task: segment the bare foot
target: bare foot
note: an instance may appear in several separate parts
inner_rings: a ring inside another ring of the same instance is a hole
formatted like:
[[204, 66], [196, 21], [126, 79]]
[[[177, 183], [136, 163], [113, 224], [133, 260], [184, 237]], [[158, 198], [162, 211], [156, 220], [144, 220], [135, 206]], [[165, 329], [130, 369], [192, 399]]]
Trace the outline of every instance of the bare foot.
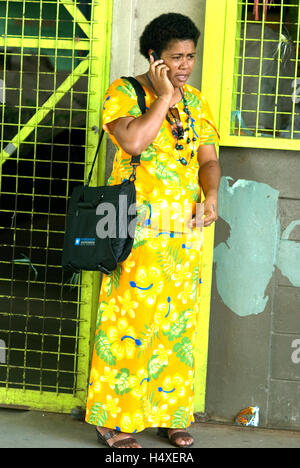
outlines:
[[[97, 428], [98, 432], [102, 435], [110, 431], [114, 431], [114, 436], [106, 441], [111, 446], [116, 442], [122, 440], [124, 440], [132, 438], [133, 434], [126, 433], [117, 431], [104, 427], [97, 426]], [[132, 440], [126, 444], [124, 443], [121, 448], [143, 448], [135, 441], [134, 443]]]
[[[176, 445], [184, 447], [184, 446], [188, 446], [192, 444], [193, 444], [194, 440], [192, 436], [191, 435], [187, 433], [186, 436], [174, 437], [175, 441], [176, 441]], [[171, 435], [176, 433], [177, 432], [181, 432], [186, 430], [183, 429], [168, 429], [168, 433], [169, 439]]]

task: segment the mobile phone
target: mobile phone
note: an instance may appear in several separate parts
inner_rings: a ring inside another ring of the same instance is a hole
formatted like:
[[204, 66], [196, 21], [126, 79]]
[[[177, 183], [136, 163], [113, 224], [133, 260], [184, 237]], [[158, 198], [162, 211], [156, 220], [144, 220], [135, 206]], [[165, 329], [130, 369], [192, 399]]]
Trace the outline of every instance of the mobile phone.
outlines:
[[158, 53], [154, 51], [153, 50], [152, 55], [155, 61], [160, 60], [160, 58], [158, 54], [156, 54]]

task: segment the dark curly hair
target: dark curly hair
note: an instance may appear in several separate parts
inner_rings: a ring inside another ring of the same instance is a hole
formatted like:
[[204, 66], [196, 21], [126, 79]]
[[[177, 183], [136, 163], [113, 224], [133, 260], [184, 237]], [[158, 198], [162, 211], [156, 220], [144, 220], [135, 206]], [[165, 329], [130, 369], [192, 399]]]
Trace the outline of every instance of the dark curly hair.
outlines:
[[196, 46], [201, 33], [190, 18], [181, 14], [173, 13], [168, 13], [160, 16], [151, 21], [146, 27], [140, 39], [140, 53], [147, 59], [149, 59], [148, 51], [151, 49], [155, 50], [160, 57], [162, 51], [166, 49], [170, 41], [175, 40], [192, 40]]

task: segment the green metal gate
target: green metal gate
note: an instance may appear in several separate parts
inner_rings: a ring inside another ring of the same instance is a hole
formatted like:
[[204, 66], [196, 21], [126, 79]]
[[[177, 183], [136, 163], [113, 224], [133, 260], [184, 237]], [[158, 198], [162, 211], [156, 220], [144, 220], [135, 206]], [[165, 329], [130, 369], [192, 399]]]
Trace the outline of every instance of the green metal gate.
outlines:
[[[269, 4], [270, 8], [263, 14], [263, 5], [266, 1], [242, 0], [220, 0], [217, 19], [213, 7], [214, 2], [207, 2], [206, 14], [207, 22], [205, 37], [208, 44], [208, 52], [213, 69], [208, 66], [208, 74], [216, 70], [217, 81], [211, 84], [219, 110], [219, 128], [221, 136], [220, 146], [230, 146], [295, 150], [299, 148], [300, 128], [299, 84], [300, 68], [300, 7], [299, 0], [277, 0]], [[253, 8], [258, 4], [258, 19], [253, 13]]]
[[[0, 4], [0, 117], [1, 121], [0, 174], [1, 187], [0, 210], [0, 405], [11, 405], [49, 411], [69, 412], [75, 406], [84, 406], [87, 391], [93, 322], [99, 290], [99, 275], [85, 272], [77, 282], [61, 269], [61, 257], [68, 201], [74, 186], [83, 183], [90, 166], [98, 140], [101, 115], [101, 101], [108, 83], [111, 25], [112, 0], [16, 0], [12, 1], [2, 0]], [[105, 167], [101, 164], [98, 173], [94, 175], [93, 184], [103, 183]]]

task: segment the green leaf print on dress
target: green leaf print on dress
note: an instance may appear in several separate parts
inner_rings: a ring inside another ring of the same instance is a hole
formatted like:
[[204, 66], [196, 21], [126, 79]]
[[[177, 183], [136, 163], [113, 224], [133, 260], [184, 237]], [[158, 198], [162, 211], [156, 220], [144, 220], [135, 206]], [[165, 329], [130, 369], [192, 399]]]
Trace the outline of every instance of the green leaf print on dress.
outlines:
[[156, 158], [159, 162], [160, 152], [166, 153], [165, 154], [164, 158], [172, 152], [174, 148], [174, 142], [170, 140], [165, 127], [162, 127], [159, 132], [154, 141], [154, 146], [158, 148], [159, 150], [156, 154]]
[[186, 428], [188, 424], [188, 416], [189, 418], [188, 408], [184, 407], [180, 407], [173, 413], [171, 421], [171, 427], [174, 428]]
[[177, 185], [180, 186], [181, 186], [181, 180], [177, 172], [171, 170], [167, 168], [167, 167], [164, 163], [160, 163], [158, 162], [156, 166], [156, 170], [155, 174], [158, 179], [162, 179], [176, 181]]
[[116, 377], [117, 382], [115, 385], [115, 393], [119, 395], [119, 394], [122, 395], [129, 392], [131, 390], [128, 383], [129, 379], [129, 375], [130, 373], [128, 369], [124, 368], [119, 371]]
[[137, 224], [144, 224], [147, 217], [147, 214], [149, 210], [149, 202], [146, 202], [145, 199], [142, 203], [138, 204], [137, 205], [137, 216], [136, 218]]
[[181, 313], [175, 323], [172, 324], [170, 328], [167, 332], [164, 332], [164, 335], [168, 336], [169, 341], [173, 341], [175, 339], [179, 338], [185, 333], [187, 328], [187, 324], [189, 321], [190, 317], [193, 312], [192, 310], [186, 310]]
[[199, 189], [199, 183], [197, 182], [190, 181], [190, 182], [185, 188], [190, 191], [192, 192], [191, 195], [191, 199], [196, 202], [198, 203], [200, 202]]
[[200, 269], [199, 265], [197, 265], [194, 270], [192, 278], [192, 283], [195, 289], [197, 289], [199, 284], [200, 279], [199, 277], [200, 273]]
[[102, 316], [104, 311], [103, 306], [103, 302], [101, 302], [100, 304], [99, 302], [97, 313], [96, 329], [97, 329], [101, 326], [102, 320]]
[[96, 335], [95, 342], [95, 346], [96, 352], [99, 358], [104, 360], [107, 364], [111, 365], [115, 365], [116, 363], [116, 358], [112, 353], [110, 349], [111, 345], [104, 331], [100, 329], [97, 333]]
[[178, 269], [178, 265], [181, 265], [183, 260], [179, 253], [179, 248], [175, 248], [172, 246], [168, 246], [166, 250], [163, 250], [157, 253], [158, 261], [161, 267], [161, 271], [166, 278], [168, 282], [171, 281], [173, 276], [177, 274]]
[[132, 166], [130, 165], [131, 159], [132, 158], [122, 158], [120, 162], [120, 165], [124, 172], [128, 172], [131, 173], [132, 171]]
[[199, 98], [195, 95], [191, 93], [186, 91], [185, 94], [185, 98], [187, 102], [187, 105], [196, 109], [200, 109], [199, 108], [201, 105], [200, 101], [199, 103]]
[[147, 242], [147, 239], [144, 238], [144, 227], [141, 225], [137, 225], [136, 228], [134, 241], [133, 246], [132, 248], [135, 249], [143, 245]]
[[144, 161], [151, 161], [154, 159], [152, 158], [156, 156], [156, 151], [153, 146], [153, 144], [150, 144], [143, 152], [141, 156], [141, 160]]
[[129, 115], [130, 115], [136, 118], [140, 116], [141, 115], [141, 111], [139, 106], [137, 105], [134, 106], [128, 111]]
[[104, 426], [108, 418], [108, 414], [101, 403], [94, 403], [92, 407], [91, 408], [91, 413], [89, 417], [89, 423], [92, 424], [99, 426]]
[[[131, 99], [135, 101], [136, 102], [137, 97], [135, 91], [133, 87], [129, 82], [125, 81], [124, 80], [124, 84], [116, 87], [116, 90], [121, 92], [126, 95]], [[133, 116], [134, 117], [138, 117], [142, 114], [140, 108], [136, 103], [128, 112], [128, 114]]]
[[136, 101], [136, 95], [135, 91], [133, 87], [129, 82], [125, 81], [124, 80], [124, 84], [116, 87], [116, 90], [119, 91], [128, 96], [132, 99]]
[[162, 345], [159, 345], [158, 348], [154, 352], [148, 363], [147, 370], [148, 368], [148, 374], [149, 378], [152, 378], [157, 379], [160, 374], [168, 364], [168, 355], [172, 353], [173, 352], [167, 349]]
[[145, 354], [145, 353], [150, 346], [152, 346], [152, 342], [154, 338], [158, 338], [159, 326], [155, 323], [150, 325], [150, 327], [146, 324], [144, 324], [144, 329], [145, 327], [146, 331], [141, 333], [141, 338], [142, 344], [139, 348], [138, 357], [139, 358], [141, 354]]
[[119, 286], [120, 278], [122, 271], [122, 266], [120, 263], [117, 267], [117, 269], [113, 271], [111, 275], [107, 275], [103, 280], [103, 286], [106, 293], [108, 297], [112, 294], [113, 288], [117, 290]]
[[167, 366], [163, 364], [160, 361], [158, 356], [152, 356], [148, 363], [148, 368], [149, 376], [155, 379], [157, 379], [160, 374], [164, 369]]
[[182, 339], [181, 343], [176, 343], [173, 348], [173, 351], [176, 352], [177, 357], [181, 360], [180, 361], [187, 365], [187, 366], [192, 367], [194, 366], [194, 356], [192, 343], [188, 337], [186, 337]]

